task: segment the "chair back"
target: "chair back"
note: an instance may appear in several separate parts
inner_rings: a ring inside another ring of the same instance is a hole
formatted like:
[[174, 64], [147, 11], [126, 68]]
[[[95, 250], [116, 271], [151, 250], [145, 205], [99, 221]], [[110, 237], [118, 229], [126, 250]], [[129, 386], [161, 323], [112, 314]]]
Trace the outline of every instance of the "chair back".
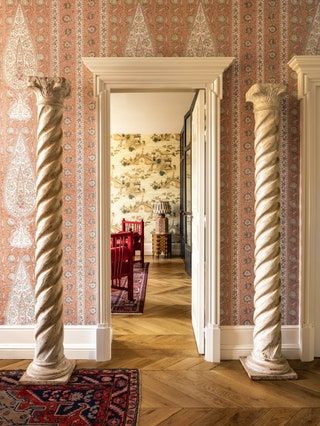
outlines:
[[[119, 233], [111, 234], [111, 277], [112, 287], [115, 288], [127, 290], [129, 295], [131, 301], [133, 297], [133, 253], [132, 249], [133, 245], [133, 232], [124, 233], [126, 232], [121, 232]], [[127, 284], [121, 282], [123, 277], [128, 277]]]
[[128, 221], [124, 219], [122, 221], [122, 230], [123, 232], [127, 232], [129, 231], [133, 233], [133, 254], [134, 252], [134, 255], [136, 250], [140, 251], [140, 261], [143, 266], [144, 262], [144, 222], [143, 220], [139, 221]]
[[144, 222], [143, 220], [139, 221], [128, 221], [124, 219], [122, 219], [122, 231], [125, 232], [131, 232], [139, 234], [141, 236], [145, 235], [144, 234]]
[[125, 247], [129, 249], [132, 254], [133, 250], [133, 232], [129, 231], [131, 232], [126, 232], [112, 233], [111, 236], [111, 248], [120, 247]]
[[120, 282], [121, 278], [128, 275], [131, 263], [132, 263], [132, 254], [127, 247], [111, 247], [111, 277], [112, 281]]

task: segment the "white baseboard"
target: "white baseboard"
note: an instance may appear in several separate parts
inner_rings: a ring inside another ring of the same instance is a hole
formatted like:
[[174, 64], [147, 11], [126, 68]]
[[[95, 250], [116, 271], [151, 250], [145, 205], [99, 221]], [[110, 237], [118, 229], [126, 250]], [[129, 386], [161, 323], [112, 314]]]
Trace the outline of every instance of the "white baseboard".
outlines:
[[217, 363], [220, 362], [220, 356], [221, 358], [220, 349], [221, 330], [218, 325], [210, 324], [208, 324], [205, 328], [205, 360], [209, 362], [213, 362]]
[[315, 328], [313, 324], [306, 324], [301, 327], [300, 332], [300, 336], [301, 352], [300, 356], [302, 361], [307, 362], [311, 361], [314, 359], [315, 353]]
[[[239, 359], [239, 357], [249, 355], [253, 346], [253, 326], [221, 326], [221, 359], [226, 360]], [[299, 334], [299, 325], [294, 326], [286, 325], [282, 327], [282, 354], [288, 359], [300, 359]]]
[[[99, 361], [105, 361], [111, 358], [111, 353], [110, 345], [111, 339], [110, 337], [111, 331], [109, 327], [102, 328], [94, 325], [66, 325], [64, 335], [64, 345], [66, 357], [72, 359], [96, 359], [96, 338], [101, 342], [97, 346], [97, 356]], [[18, 326], [0, 325], [0, 359], [32, 359], [34, 355], [34, 326]], [[102, 352], [105, 352], [104, 357]]]
[[302, 361], [307, 362], [313, 361], [315, 357], [320, 357], [320, 323], [316, 323], [314, 324], [305, 324], [301, 326], [300, 333], [301, 358]]
[[101, 362], [109, 361], [111, 358], [112, 331], [112, 327], [105, 325], [107, 324], [99, 324], [96, 328], [96, 346], [95, 357], [96, 361]]
[[[67, 325], [65, 328], [64, 347], [66, 356], [71, 359], [91, 359], [99, 361], [106, 361], [111, 359], [111, 338], [112, 332], [110, 327], [102, 325], [101, 326], [89, 325]], [[253, 326], [227, 326], [217, 327], [206, 327], [206, 347], [205, 359], [212, 362], [219, 362], [219, 353], [216, 351], [219, 346], [219, 338], [221, 341], [221, 360], [239, 359], [240, 356], [246, 356], [252, 351], [252, 340]], [[0, 325], [0, 359], [32, 359], [34, 355], [34, 326], [18, 326]], [[282, 326], [283, 353], [286, 358], [291, 359], [300, 359], [299, 336], [299, 326]]]
[[[175, 256], [179, 256], [180, 254], [180, 243], [172, 243], [172, 255]], [[145, 243], [144, 245], [145, 255], [152, 255], [152, 244], [151, 242], [149, 243]]]

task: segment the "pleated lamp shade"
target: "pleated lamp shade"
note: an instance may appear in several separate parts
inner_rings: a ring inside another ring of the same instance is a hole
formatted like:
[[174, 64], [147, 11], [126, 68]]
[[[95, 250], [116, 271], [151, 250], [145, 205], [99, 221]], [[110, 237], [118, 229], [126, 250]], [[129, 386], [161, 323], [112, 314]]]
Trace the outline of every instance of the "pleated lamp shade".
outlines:
[[171, 211], [170, 203], [167, 201], [160, 201], [153, 204], [153, 213], [161, 215], [168, 213], [172, 212]]

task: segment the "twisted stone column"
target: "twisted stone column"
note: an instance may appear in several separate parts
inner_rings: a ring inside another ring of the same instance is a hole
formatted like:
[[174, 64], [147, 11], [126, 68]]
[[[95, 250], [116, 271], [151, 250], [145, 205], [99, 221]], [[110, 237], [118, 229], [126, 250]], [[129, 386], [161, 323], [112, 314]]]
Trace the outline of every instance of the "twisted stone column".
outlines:
[[280, 199], [279, 176], [279, 98], [285, 91], [285, 86], [278, 84], [255, 84], [249, 90], [246, 95], [247, 102], [252, 102], [254, 106], [255, 126], [255, 244], [254, 317], [253, 352], [245, 359], [241, 359], [243, 365], [250, 377], [255, 380], [264, 379], [286, 379], [297, 378], [296, 374], [283, 357], [281, 351], [281, 324], [280, 301]]
[[62, 131], [61, 127], [64, 99], [70, 95], [70, 85], [65, 78], [30, 77], [29, 86], [35, 93], [37, 101], [38, 111], [36, 182], [36, 264], [35, 268], [36, 284], [35, 292], [36, 300], [35, 314], [36, 320], [36, 329], [35, 334], [36, 344], [34, 360], [29, 366], [21, 381], [31, 383], [58, 383], [67, 382], [74, 368], [74, 363], [66, 359], [64, 355], [63, 340], [64, 335], [63, 316], [62, 256], [62, 185], [61, 181], [62, 165]]

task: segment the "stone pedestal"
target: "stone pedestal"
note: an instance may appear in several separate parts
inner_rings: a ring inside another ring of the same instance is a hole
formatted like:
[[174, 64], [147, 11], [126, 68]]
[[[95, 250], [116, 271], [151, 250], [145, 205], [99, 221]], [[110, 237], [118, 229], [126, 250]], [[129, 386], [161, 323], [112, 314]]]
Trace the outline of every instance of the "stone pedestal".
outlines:
[[64, 335], [63, 314], [62, 259], [62, 185], [61, 181], [62, 163], [62, 130], [61, 125], [63, 114], [63, 101], [70, 93], [70, 85], [64, 78], [30, 77], [29, 86], [36, 94], [38, 110], [36, 181], [36, 251], [35, 255], [36, 263], [35, 267], [36, 283], [35, 293], [36, 299], [35, 315], [36, 319], [35, 334], [36, 345], [34, 359], [21, 379], [22, 383], [46, 384], [55, 383], [67, 383], [76, 363], [66, 359], [64, 355], [63, 340]]
[[278, 84], [254, 84], [246, 94], [246, 100], [254, 104], [255, 128], [255, 243], [254, 318], [253, 349], [251, 354], [246, 358], [242, 358], [241, 361], [250, 378], [254, 380], [273, 380], [294, 379], [298, 377], [283, 357], [281, 351], [281, 325], [280, 302], [280, 199], [279, 176], [279, 98], [285, 91], [285, 86]]

